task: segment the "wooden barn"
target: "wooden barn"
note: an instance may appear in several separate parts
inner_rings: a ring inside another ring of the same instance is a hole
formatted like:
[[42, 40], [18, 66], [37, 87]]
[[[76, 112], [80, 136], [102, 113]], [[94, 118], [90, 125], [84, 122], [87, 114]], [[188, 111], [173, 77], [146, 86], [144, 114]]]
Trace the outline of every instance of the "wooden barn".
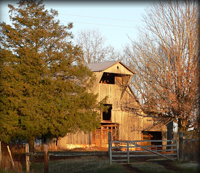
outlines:
[[114, 140], [131, 140], [154, 139], [167, 139], [167, 128], [165, 124], [161, 122], [160, 118], [154, 118], [143, 113], [137, 100], [132, 90], [129, 85], [131, 79], [134, 74], [135, 73], [120, 61], [110, 61], [108, 62], [91, 63], [87, 65], [96, 76], [96, 80], [92, 92], [98, 93], [98, 101], [100, 101], [107, 96], [107, 103], [104, 105], [108, 107], [108, 110], [104, 112], [101, 110], [101, 127], [93, 132], [87, 133], [82, 132], [78, 132], [74, 134], [68, 134], [62, 138], [57, 141], [57, 148], [60, 149], [85, 148], [96, 147], [108, 147], [108, 132], [111, 132], [112, 138]]

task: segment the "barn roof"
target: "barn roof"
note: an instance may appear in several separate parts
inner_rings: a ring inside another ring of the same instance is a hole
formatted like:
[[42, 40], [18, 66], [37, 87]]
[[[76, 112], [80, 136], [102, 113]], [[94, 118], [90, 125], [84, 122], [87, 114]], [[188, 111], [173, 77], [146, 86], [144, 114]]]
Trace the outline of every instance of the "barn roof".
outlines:
[[87, 64], [88, 68], [92, 71], [94, 72], [98, 72], [103, 71], [116, 64], [116, 63], [120, 63], [122, 65], [132, 73], [134, 72], [131, 70], [125, 65], [121, 62], [119, 61], [107, 61], [105, 62], [101, 62], [91, 63]]

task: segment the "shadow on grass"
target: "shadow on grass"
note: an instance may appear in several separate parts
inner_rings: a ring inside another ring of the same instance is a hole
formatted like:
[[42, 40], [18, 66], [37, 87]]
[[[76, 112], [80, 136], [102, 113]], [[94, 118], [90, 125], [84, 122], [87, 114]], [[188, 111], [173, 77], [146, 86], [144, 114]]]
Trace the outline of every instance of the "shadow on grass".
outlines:
[[[68, 160], [50, 161], [49, 164], [49, 173], [93, 173], [127, 173], [127, 172], [123, 167], [122, 165], [118, 164], [109, 165], [109, 161], [108, 158], [89, 157], [85, 158], [83, 157], [79, 157], [81, 158], [77, 158]], [[43, 173], [44, 165], [43, 163], [33, 163], [31, 166], [31, 172], [34, 173]]]

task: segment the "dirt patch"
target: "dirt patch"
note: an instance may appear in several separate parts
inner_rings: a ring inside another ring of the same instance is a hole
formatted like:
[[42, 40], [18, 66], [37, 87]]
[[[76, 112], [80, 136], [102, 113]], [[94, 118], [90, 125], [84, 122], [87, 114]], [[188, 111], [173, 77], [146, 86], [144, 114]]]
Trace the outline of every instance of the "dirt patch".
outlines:
[[154, 161], [154, 163], [156, 163], [165, 167], [166, 170], [179, 171], [180, 171], [180, 168], [176, 166], [173, 165], [171, 161], [164, 160], [166, 161], [163, 160], [161, 161]]
[[144, 173], [144, 172], [137, 168], [132, 166], [132, 165], [127, 164], [123, 164], [123, 166], [128, 172], [133, 173]]

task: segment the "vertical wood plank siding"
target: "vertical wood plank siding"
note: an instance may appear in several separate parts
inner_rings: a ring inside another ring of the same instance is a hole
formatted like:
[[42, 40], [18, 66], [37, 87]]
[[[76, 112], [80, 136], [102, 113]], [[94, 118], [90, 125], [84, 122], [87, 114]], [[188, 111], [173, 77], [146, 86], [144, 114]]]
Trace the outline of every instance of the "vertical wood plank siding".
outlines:
[[[134, 95], [130, 88], [126, 85], [131, 78], [134, 73], [120, 63], [117, 63], [103, 71], [94, 72], [96, 76], [96, 80], [93, 88], [91, 92], [98, 94], [98, 102], [108, 96], [107, 104], [112, 104], [111, 117], [111, 122], [119, 125], [119, 140], [142, 140], [142, 130], [147, 129], [152, 126], [154, 121], [151, 117], [147, 118], [142, 111], [139, 104], [136, 100]], [[60, 146], [65, 147], [70, 144], [85, 145], [89, 145], [89, 134], [82, 132], [78, 132], [74, 134], [67, 134], [64, 138], [60, 139], [59, 144]], [[115, 84], [109, 84], [99, 83], [103, 74], [103, 72], [114, 73], [118, 75], [115, 80]], [[166, 132], [166, 126], [160, 126], [155, 128], [151, 128], [151, 131], [159, 131]], [[93, 131], [91, 134], [91, 144], [94, 144], [95, 140], [94, 139], [95, 136]], [[141, 115], [137, 116], [134, 111], [135, 110]]]

